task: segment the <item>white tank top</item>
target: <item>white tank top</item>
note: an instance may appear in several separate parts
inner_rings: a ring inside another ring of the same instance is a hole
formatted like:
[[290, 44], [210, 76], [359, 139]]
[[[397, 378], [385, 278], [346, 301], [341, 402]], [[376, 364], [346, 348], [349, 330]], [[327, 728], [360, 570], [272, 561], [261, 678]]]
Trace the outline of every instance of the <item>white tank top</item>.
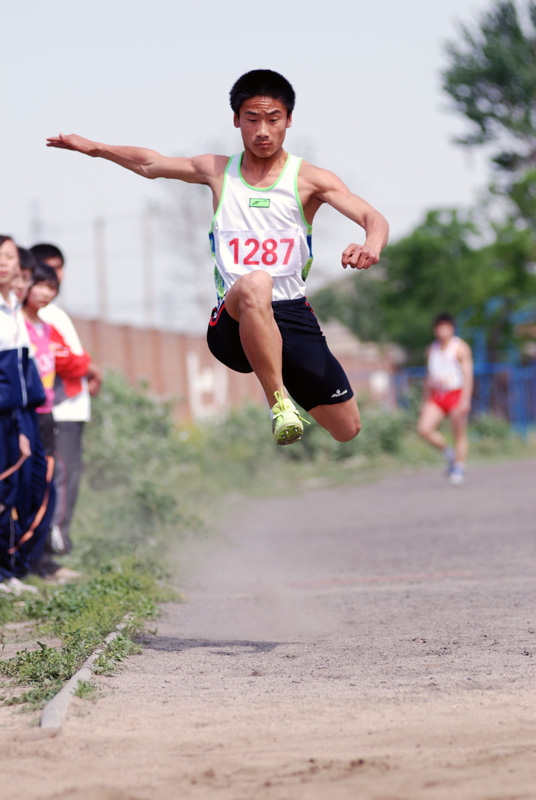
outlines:
[[463, 388], [463, 374], [460, 363], [457, 358], [457, 353], [459, 345], [461, 341], [459, 337], [453, 336], [445, 348], [443, 349], [438, 341], [434, 341], [430, 347], [428, 358], [428, 372], [429, 382], [432, 388], [444, 391], [453, 391]]
[[302, 159], [288, 154], [286, 163], [278, 179], [272, 186], [265, 188], [254, 187], [245, 182], [241, 173], [242, 154], [231, 156], [226, 169], [220, 202], [213, 219], [209, 237], [215, 264], [215, 280], [218, 299], [222, 298], [238, 277], [258, 269], [268, 272], [274, 279], [273, 300], [294, 299], [305, 296], [305, 281], [313, 261], [311, 247], [312, 227], [306, 222], [297, 190], [297, 178]]

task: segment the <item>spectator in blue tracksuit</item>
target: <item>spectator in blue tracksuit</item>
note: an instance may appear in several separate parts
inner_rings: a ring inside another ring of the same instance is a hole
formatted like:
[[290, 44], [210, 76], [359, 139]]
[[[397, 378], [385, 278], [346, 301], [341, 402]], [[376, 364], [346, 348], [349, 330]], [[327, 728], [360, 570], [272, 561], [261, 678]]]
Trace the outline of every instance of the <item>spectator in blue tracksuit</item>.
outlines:
[[29, 338], [16, 296], [10, 287], [19, 270], [18, 250], [11, 237], [0, 235], [0, 592], [20, 593], [25, 586], [18, 580], [26, 575], [41, 556], [47, 531], [50, 525], [55, 499], [54, 488], [38, 429], [35, 408], [44, 402], [45, 394], [34, 360], [31, 356]]

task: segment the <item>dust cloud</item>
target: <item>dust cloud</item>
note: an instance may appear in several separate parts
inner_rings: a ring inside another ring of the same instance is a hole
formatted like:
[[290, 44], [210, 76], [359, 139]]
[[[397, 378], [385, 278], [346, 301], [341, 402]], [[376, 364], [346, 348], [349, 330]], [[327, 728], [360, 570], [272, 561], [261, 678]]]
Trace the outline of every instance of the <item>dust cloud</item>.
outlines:
[[314, 593], [296, 589], [293, 584], [296, 580], [296, 563], [304, 554], [293, 552], [292, 541], [277, 533], [272, 538], [255, 531], [244, 537], [243, 527], [239, 537], [229, 533], [207, 537], [203, 541], [191, 544], [186, 553], [181, 552], [181, 588], [190, 604], [186, 621], [189, 636], [217, 641], [225, 640], [270, 641], [308, 638], [329, 635], [338, 624], [333, 609], [328, 610], [320, 598], [315, 602]]

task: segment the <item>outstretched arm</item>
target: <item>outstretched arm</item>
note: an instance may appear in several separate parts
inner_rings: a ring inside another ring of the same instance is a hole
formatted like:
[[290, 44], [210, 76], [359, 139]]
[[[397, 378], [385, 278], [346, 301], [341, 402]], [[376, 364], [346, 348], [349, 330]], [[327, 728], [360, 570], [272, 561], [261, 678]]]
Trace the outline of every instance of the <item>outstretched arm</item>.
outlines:
[[193, 183], [212, 185], [211, 181], [221, 166], [220, 161], [225, 166], [227, 159], [222, 156], [205, 155], [189, 158], [164, 156], [153, 150], [145, 148], [127, 146], [109, 145], [90, 140], [75, 134], [66, 135], [61, 133], [57, 136], [47, 138], [47, 146], [79, 152], [92, 157], [104, 158], [149, 179], [160, 177], [173, 178]]
[[365, 230], [366, 238], [364, 245], [352, 243], [343, 252], [341, 261], [344, 268], [348, 267], [360, 269], [367, 269], [379, 261], [381, 252], [388, 242], [389, 226], [385, 217], [364, 199], [352, 193], [340, 178], [330, 171], [304, 164], [305, 169], [300, 170], [300, 174], [305, 180], [305, 190], [310, 193], [307, 205], [303, 208], [307, 216], [308, 208], [312, 217], [322, 203], [327, 203], [342, 214], [355, 222]]

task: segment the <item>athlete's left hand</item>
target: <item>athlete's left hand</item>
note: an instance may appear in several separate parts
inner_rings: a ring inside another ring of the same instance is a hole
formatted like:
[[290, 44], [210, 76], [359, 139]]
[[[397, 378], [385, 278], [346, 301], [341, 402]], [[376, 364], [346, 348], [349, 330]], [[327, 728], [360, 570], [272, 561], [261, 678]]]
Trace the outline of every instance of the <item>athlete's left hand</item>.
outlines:
[[366, 269], [379, 262], [380, 255], [380, 251], [366, 245], [359, 245], [352, 242], [343, 252], [341, 261], [343, 268], [349, 267], [359, 269]]

